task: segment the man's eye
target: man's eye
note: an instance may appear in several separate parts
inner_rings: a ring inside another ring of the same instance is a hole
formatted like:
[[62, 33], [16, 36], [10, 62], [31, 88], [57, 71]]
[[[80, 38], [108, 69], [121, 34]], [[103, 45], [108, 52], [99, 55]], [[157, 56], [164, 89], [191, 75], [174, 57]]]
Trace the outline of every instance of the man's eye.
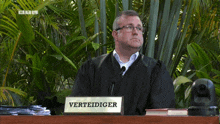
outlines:
[[142, 27], [135, 27], [140, 31], [142, 31]]
[[133, 26], [127, 26], [128, 29], [133, 29]]

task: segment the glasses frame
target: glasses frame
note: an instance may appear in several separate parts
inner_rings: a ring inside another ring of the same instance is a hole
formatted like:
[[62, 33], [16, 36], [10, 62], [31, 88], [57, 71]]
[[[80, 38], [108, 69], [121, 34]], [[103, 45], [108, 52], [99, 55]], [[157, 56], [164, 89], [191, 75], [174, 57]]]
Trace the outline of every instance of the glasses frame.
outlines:
[[142, 32], [143, 35], [145, 31], [145, 28], [141, 27], [142, 29], [142, 31], [137, 28], [141, 28], [140, 27], [134, 27], [133, 25], [126, 25], [115, 29], [116, 31], [120, 30], [124, 28], [127, 28], [128, 30], [129, 26], [132, 27], [132, 30], [130, 31], [127, 30], [127, 32], [131, 32], [135, 30], [133, 29], [136, 28], [137, 31], [140, 32], [138, 31]]

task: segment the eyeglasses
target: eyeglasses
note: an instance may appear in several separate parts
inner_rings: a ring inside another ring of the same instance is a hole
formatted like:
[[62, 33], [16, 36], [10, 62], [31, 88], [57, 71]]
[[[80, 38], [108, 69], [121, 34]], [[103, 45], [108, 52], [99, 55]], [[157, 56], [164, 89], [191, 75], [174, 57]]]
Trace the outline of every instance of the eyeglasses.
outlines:
[[123, 29], [124, 27], [127, 32], [131, 32], [135, 29], [133, 28], [136, 28], [138, 32], [143, 33], [144, 32], [144, 28], [139, 26], [140, 27], [135, 27], [132, 25], [125, 25], [127, 26], [120, 27], [114, 30], [116, 30], [117, 31]]

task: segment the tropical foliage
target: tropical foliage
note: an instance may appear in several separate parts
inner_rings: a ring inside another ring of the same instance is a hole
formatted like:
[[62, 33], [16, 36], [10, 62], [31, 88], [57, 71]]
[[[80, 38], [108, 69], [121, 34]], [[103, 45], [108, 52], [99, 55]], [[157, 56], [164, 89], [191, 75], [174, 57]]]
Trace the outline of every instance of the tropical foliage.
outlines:
[[[0, 2], [0, 77], [1, 81], [0, 94], [0, 100], [1, 104], [19, 105], [40, 104], [48, 107], [52, 109], [60, 107], [64, 102], [64, 98], [70, 94], [74, 81], [78, 69], [84, 61], [93, 57], [112, 51], [114, 48], [114, 40], [111, 35], [114, 18], [118, 15], [119, 11], [131, 9], [135, 10], [139, 13], [144, 26], [146, 29], [144, 35], [144, 44], [141, 52], [147, 56], [162, 60], [166, 65], [174, 81], [177, 107], [188, 107], [190, 100], [190, 89], [193, 81], [199, 78], [207, 78], [213, 81], [216, 87], [216, 94], [220, 97], [220, 69], [219, 65], [220, 59], [219, 40], [220, 42], [219, 29], [219, 17], [220, 11], [217, 9], [220, 2], [219, 0], [34, 0], [30, 1], [22, 0], [4, 0]], [[39, 14], [19, 14], [19, 10], [37, 10]]]

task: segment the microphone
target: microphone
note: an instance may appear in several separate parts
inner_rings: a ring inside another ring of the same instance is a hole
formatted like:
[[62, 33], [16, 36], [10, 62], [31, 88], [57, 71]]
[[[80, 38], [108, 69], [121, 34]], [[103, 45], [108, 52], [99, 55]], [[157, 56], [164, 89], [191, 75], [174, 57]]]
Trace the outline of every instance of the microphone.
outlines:
[[113, 91], [115, 83], [116, 82], [112, 82], [111, 92], [111, 96], [113, 96]]
[[119, 72], [120, 76], [122, 76], [123, 73], [126, 69], [125, 65], [124, 67], [123, 65], [121, 69], [120, 70], [120, 74]]
[[[115, 84], [115, 81], [112, 82], [111, 91], [111, 96], [113, 96], [113, 92]], [[123, 73], [126, 69], [124, 65], [120, 70], [120, 74], [119, 72], [120, 76], [122, 76]]]

